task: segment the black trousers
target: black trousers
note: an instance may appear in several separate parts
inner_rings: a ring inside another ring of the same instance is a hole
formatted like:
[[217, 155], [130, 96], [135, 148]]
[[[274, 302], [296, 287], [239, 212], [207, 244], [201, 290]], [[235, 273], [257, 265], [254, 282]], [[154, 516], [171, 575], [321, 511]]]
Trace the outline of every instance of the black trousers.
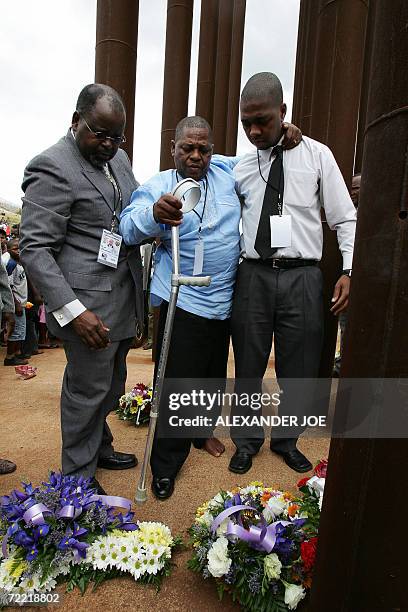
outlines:
[[[177, 308], [176, 309], [171, 340], [165, 375], [166, 379], [177, 378], [202, 378], [226, 379], [230, 335], [230, 319], [224, 320], [207, 319]], [[192, 439], [160, 437], [156, 433], [160, 427], [160, 415], [165, 415], [162, 407], [169, 399], [162, 395], [159, 417], [159, 427], [156, 431], [151, 458], [151, 468], [154, 476], [175, 478], [189, 454]], [[157, 356], [160, 355], [168, 306], [168, 302], [163, 302], [160, 308], [157, 343]], [[155, 372], [156, 377], [158, 362], [157, 357]], [[200, 446], [199, 440], [195, 446]]]
[[[278, 415], [293, 414], [293, 405], [299, 406], [298, 415], [306, 414], [313, 395], [310, 381], [288, 383], [285, 389], [285, 379], [306, 379], [317, 378], [322, 347], [323, 329], [322, 276], [318, 266], [297, 267], [290, 269], [277, 269], [256, 260], [243, 260], [239, 266], [231, 320], [231, 325], [235, 362], [236, 389], [240, 390], [240, 379], [245, 379], [245, 391], [250, 386], [251, 392], [260, 392], [274, 339], [276, 376], [283, 391]], [[231, 436], [237, 448], [243, 452], [256, 454], [264, 442], [263, 428], [254, 426], [251, 430], [251, 437], [243, 436], [239, 428], [231, 428]], [[295, 448], [297, 437], [305, 428], [298, 427], [296, 431], [291, 427], [290, 432], [277, 428], [272, 430], [271, 449], [285, 451]], [[238, 408], [236, 414], [244, 412]]]

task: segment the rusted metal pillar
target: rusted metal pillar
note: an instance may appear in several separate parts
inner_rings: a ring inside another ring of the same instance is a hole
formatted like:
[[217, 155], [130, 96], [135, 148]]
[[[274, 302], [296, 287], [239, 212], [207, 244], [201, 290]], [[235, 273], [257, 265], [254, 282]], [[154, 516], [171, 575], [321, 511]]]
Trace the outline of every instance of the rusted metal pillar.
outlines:
[[234, 5], [231, 47], [231, 55], [229, 81], [228, 103], [228, 107], [226, 119], [226, 132], [225, 151], [226, 155], [236, 155], [240, 92], [241, 86], [242, 62], [244, 36], [246, 5], [246, 0], [235, 0]]
[[[347, 184], [351, 187], [354, 159], [363, 62], [368, 0], [320, 0], [317, 28], [318, 34], [316, 52], [316, 61], [311, 110], [311, 136], [329, 146], [334, 154]], [[340, 275], [342, 268], [342, 262], [336, 239], [336, 234], [328, 229], [327, 223], [323, 221], [324, 233], [324, 247], [321, 267], [323, 272], [324, 288], [325, 337], [321, 360], [320, 375], [324, 377], [330, 377], [332, 372], [337, 334], [337, 319], [330, 311], [331, 302], [334, 286]]]
[[[408, 116], [406, 75], [408, 2], [375, 0], [376, 9], [361, 188], [352, 284], [352, 290], [342, 366], [343, 377], [395, 378], [395, 385], [404, 383], [408, 377], [408, 328], [406, 321], [408, 305]], [[408, 463], [408, 441], [404, 439], [377, 439], [355, 440], [332, 440], [321, 524], [317, 558], [309, 608], [315, 612], [363, 612], [408, 610], [408, 591], [406, 587], [406, 559], [407, 541], [406, 530], [387, 522], [387, 517], [395, 516], [395, 505], [403, 509], [408, 503], [408, 492], [401, 479], [401, 472]], [[388, 407], [391, 419], [396, 408], [391, 403]], [[344, 407], [338, 404], [337, 412]]]
[[364, 57], [363, 74], [360, 99], [359, 116], [354, 170], [354, 174], [361, 173], [365, 132], [367, 117], [367, 109], [370, 73], [372, 53], [373, 38], [375, 11], [375, 1], [371, 0], [369, 4], [367, 26], [365, 42]]
[[294, 83], [292, 113], [292, 122], [299, 126], [303, 92], [302, 93], [303, 79], [303, 75], [305, 63], [306, 32], [307, 12], [308, 6], [306, 0], [300, 0], [299, 18], [298, 27], [297, 46]]
[[126, 108], [127, 120], [125, 132], [126, 142], [123, 146], [131, 160], [133, 155], [134, 117], [137, 51], [139, 0], [98, 0], [97, 5], [96, 45], [95, 66], [95, 82], [109, 85], [119, 92], [124, 102]]
[[167, 9], [167, 21], [163, 99], [162, 120], [160, 170], [170, 169], [174, 166], [170, 150], [175, 128], [178, 122], [187, 115], [188, 107], [191, 49], [193, 10], [194, 0], [168, 0]]
[[301, 0], [299, 20], [298, 37], [294, 91], [294, 102], [292, 114], [292, 122], [296, 124], [306, 135], [310, 135], [312, 94], [314, 86], [314, 79], [316, 60], [316, 51], [317, 29], [319, 2], [318, 0]]
[[219, 5], [217, 47], [216, 70], [214, 94], [213, 124], [214, 136], [214, 149], [215, 153], [225, 154], [226, 148], [226, 121], [228, 110], [229, 84], [231, 57], [232, 28], [233, 24], [234, 0], [222, 0]]
[[219, 6], [219, 0], [201, 0], [200, 32], [199, 51], [197, 83], [196, 106], [196, 114], [203, 117], [212, 125], [213, 123], [213, 114], [217, 47], [218, 20]]

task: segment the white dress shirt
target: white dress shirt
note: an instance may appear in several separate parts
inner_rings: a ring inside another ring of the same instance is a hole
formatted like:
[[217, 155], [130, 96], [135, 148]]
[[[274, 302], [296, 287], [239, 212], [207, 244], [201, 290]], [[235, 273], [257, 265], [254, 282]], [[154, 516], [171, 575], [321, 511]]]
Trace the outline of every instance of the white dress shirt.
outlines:
[[[356, 219], [356, 212], [343, 178], [333, 155], [328, 147], [308, 137], [303, 137], [301, 143], [294, 148], [283, 152], [284, 183], [283, 214], [292, 215], [292, 246], [278, 249], [274, 254], [273, 258], [298, 258], [320, 260], [322, 255], [323, 239], [321, 216], [321, 207], [323, 207], [329, 228], [337, 232], [337, 239], [343, 258], [343, 269], [350, 269], [352, 264]], [[251, 259], [259, 259], [254, 247], [265, 191], [266, 185], [259, 172], [257, 152], [255, 151], [243, 157], [234, 170], [237, 191], [242, 201], [242, 221], [241, 256]], [[267, 181], [271, 164], [275, 158], [271, 149], [259, 151], [260, 164], [262, 175]]]

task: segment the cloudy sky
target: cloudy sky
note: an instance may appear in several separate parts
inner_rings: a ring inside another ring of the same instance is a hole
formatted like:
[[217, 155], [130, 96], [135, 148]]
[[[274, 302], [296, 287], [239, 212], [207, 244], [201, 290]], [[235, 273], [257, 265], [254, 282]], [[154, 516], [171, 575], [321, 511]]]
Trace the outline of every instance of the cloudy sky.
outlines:
[[[67, 131], [79, 91], [86, 83], [93, 82], [96, 14], [96, 0], [13, 0], [3, 7], [0, 25], [0, 73], [2, 77], [2, 91], [0, 99], [0, 111], [3, 136], [0, 157], [0, 197], [19, 204], [21, 195], [20, 186], [24, 167], [33, 156], [58, 140]], [[135, 120], [134, 172], [139, 181], [144, 181], [157, 172], [159, 163], [162, 95], [167, 0], [140, 0]], [[265, 70], [276, 72], [282, 80], [290, 115], [292, 97], [299, 7], [299, 0], [247, 0], [247, 8], [242, 78], [243, 84], [253, 73]], [[195, 0], [189, 113], [194, 114], [199, 32], [200, 0]], [[239, 128], [238, 152], [244, 152], [250, 146]]]

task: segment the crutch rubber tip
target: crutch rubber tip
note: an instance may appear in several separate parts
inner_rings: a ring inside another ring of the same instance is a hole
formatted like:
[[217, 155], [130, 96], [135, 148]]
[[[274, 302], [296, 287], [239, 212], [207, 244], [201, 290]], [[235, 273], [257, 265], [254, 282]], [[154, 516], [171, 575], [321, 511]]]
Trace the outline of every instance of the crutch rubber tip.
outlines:
[[147, 501], [147, 492], [146, 488], [142, 489], [141, 490], [138, 486], [135, 497], [135, 502], [138, 503], [143, 503]]

